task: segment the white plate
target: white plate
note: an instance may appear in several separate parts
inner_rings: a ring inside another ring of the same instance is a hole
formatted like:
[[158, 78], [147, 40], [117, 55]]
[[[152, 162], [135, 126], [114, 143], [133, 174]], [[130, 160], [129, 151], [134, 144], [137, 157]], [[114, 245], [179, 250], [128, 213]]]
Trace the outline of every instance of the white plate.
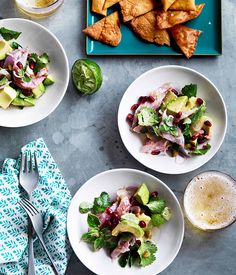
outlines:
[[[161, 272], [174, 260], [182, 244], [184, 233], [184, 221], [182, 212], [178, 201], [174, 194], [163, 182], [151, 175], [141, 171], [130, 169], [115, 169], [98, 174], [86, 182], [77, 192], [72, 200], [71, 204], [68, 211], [68, 219], [67, 224], [69, 239], [75, 253], [83, 264], [93, 272], [100, 275], [144, 275], [153, 275]], [[153, 264], [144, 268], [133, 267], [121, 268], [116, 260], [112, 261], [110, 257], [106, 253], [104, 248], [97, 252], [93, 252], [87, 243], [80, 241], [82, 234], [88, 231], [87, 221], [86, 223], [87, 214], [79, 214], [79, 204], [83, 201], [93, 201], [94, 197], [99, 196], [101, 192], [106, 191], [110, 195], [111, 199], [115, 199], [117, 190], [125, 186], [139, 186], [142, 181], [146, 183], [150, 191], [158, 191], [161, 197], [165, 199], [168, 205], [172, 210], [173, 216], [171, 220], [154, 233], [153, 240], [158, 245], [157, 259]]]
[[[207, 162], [217, 153], [224, 139], [227, 127], [227, 114], [225, 104], [219, 91], [211, 81], [201, 74], [189, 68], [178, 66], [162, 66], [146, 72], [136, 79], [127, 89], [120, 103], [118, 114], [118, 126], [122, 141], [127, 149], [134, 158], [147, 167], [159, 172], [169, 174], [180, 174], [189, 172], [194, 170], [205, 164]], [[206, 155], [200, 156], [196, 156], [187, 160], [173, 158], [161, 155], [155, 156], [141, 152], [142, 142], [139, 135], [130, 131], [130, 128], [126, 120], [127, 114], [130, 113], [130, 107], [137, 102], [138, 98], [143, 95], [147, 95], [162, 85], [169, 82], [173, 83], [177, 87], [182, 87], [188, 84], [193, 83], [198, 85], [198, 97], [203, 98], [207, 103], [207, 114], [213, 119], [213, 133], [210, 143], [212, 147]]]
[[52, 74], [55, 79], [55, 84], [48, 87], [46, 93], [36, 102], [36, 106], [32, 107], [27, 107], [22, 110], [16, 107], [11, 107], [5, 110], [0, 107], [0, 126], [11, 127], [20, 127], [33, 124], [43, 119], [55, 110], [63, 98], [68, 86], [69, 78], [69, 66], [66, 54], [62, 46], [56, 37], [48, 30], [39, 24], [29, 20], [23, 19], [14, 18], [10, 19], [6, 19], [0, 20], [0, 27], [5, 27], [13, 30], [23, 32], [16, 41], [24, 47], [28, 47], [31, 52], [42, 53], [47, 52], [50, 58], [49, 69], [49, 73]]

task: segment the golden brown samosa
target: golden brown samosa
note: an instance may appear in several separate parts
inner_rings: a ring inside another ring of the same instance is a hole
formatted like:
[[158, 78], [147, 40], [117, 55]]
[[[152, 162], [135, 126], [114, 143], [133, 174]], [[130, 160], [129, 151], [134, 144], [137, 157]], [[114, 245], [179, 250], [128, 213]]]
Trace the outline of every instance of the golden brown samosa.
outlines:
[[201, 4], [196, 6], [196, 10], [194, 11], [170, 11], [163, 12], [159, 11], [157, 14], [157, 27], [161, 29], [164, 29], [173, 27], [175, 25], [180, 24], [195, 18], [199, 16], [204, 6], [204, 4]]
[[105, 0], [92, 0], [92, 12], [106, 16], [107, 12], [106, 8], [104, 11], [103, 7], [105, 2]]
[[103, 8], [105, 10], [112, 6], [121, 1], [122, 0], [105, 0], [105, 2]]
[[162, 0], [161, 3], [162, 1], [162, 6], [164, 11], [167, 11], [169, 8], [176, 0]]
[[166, 45], [170, 46], [170, 38], [168, 33], [167, 30], [163, 29], [161, 30], [156, 27], [156, 11], [150, 11], [150, 12], [135, 18], [130, 22], [130, 24], [134, 32], [138, 34], [141, 38], [149, 42], [154, 43], [161, 45], [167, 44]]
[[112, 46], [116, 46], [120, 43], [122, 35], [121, 36], [119, 15], [117, 11], [104, 18], [83, 30], [84, 33], [94, 39], [100, 41], [104, 43]]
[[143, 1], [137, 0], [121, 0], [119, 3], [119, 4], [121, 8], [121, 12], [123, 16], [123, 20], [124, 22], [129, 21], [137, 17], [155, 9], [156, 8], [158, 4], [156, 0], [141, 0]]
[[171, 5], [169, 9], [172, 10], [180, 10], [185, 11], [196, 10], [195, 0], [175, 0], [175, 2]]
[[192, 29], [183, 25], [176, 25], [170, 29], [170, 31], [174, 39], [179, 47], [188, 59], [192, 56], [195, 51], [197, 42], [199, 37], [202, 32], [203, 31]]

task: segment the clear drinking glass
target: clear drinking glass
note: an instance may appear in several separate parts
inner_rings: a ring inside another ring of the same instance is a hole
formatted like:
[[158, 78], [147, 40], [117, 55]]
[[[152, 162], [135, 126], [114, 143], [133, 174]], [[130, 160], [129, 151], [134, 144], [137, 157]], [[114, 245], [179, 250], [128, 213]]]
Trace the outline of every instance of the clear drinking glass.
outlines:
[[35, 17], [45, 17], [50, 15], [57, 11], [57, 9], [61, 6], [64, 1], [65, 0], [15, 0], [16, 4], [16, 5], [19, 9], [19, 10], [28, 15]]

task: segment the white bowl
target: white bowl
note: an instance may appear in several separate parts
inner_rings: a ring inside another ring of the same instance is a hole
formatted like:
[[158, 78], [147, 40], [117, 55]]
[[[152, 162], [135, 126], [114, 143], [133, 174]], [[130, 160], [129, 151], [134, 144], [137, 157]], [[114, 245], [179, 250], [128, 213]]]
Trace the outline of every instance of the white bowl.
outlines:
[[[134, 158], [147, 167], [159, 172], [169, 174], [180, 174], [192, 171], [203, 165], [211, 159], [218, 151], [224, 139], [227, 127], [227, 117], [226, 106], [220, 93], [213, 83], [203, 75], [198, 72], [188, 68], [179, 66], [162, 66], [146, 72], [136, 79], [128, 88], [124, 94], [119, 106], [118, 117], [118, 126], [122, 141], [129, 152]], [[212, 146], [208, 153], [202, 156], [195, 156], [186, 160], [173, 158], [161, 155], [155, 156], [141, 152], [142, 142], [140, 136], [130, 131], [130, 127], [126, 120], [127, 114], [130, 113], [130, 107], [137, 102], [138, 98], [143, 95], [147, 95], [162, 85], [169, 82], [170, 82], [177, 87], [182, 87], [191, 83], [197, 84], [198, 88], [197, 96], [207, 101], [207, 114], [213, 119], [213, 133], [210, 142]]]
[[42, 53], [47, 52], [50, 58], [49, 69], [49, 73], [52, 74], [55, 79], [55, 83], [47, 88], [46, 92], [42, 97], [38, 99], [34, 107], [27, 107], [22, 110], [16, 107], [11, 107], [5, 110], [0, 107], [0, 126], [11, 127], [20, 127], [33, 124], [43, 119], [55, 110], [63, 98], [68, 86], [69, 78], [69, 63], [65, 51], [57, 38], [47, 29], [39, 24], [29, 20], [16, 18], [6, 19], [0, 20], [0, 27], [8, 28], [17, 31], [22, 32], [18, 39], [16, 41], [24, 47], [28, 47], [31, 52]]
[[[83, 264], [93, 272], [100, 275], [144, 275], [153, 275], [161, 272], [174, 260], [182, 244], [184, 233], [184, 219], [180, 205], [175, 195], [163, 182], [151, 175], [141, 171], [130, 169], [116, 169], [101, 173], [88, 180], [77, 192], [73, 198], [68, 211], [68, 219], [67, 224], [69, 240], [75, 253]], [[115, 199], [117, 190], [125, 186], [139, 186], [142, 181], [146, 183], [150, 191], [158, 191], [161, 197], [163, 197], [172, 211], [173, 215], [170, 221], [154, 232], [153, 241], [157, 244], [158, 250], [156, 255], [157, 259], [153, 264], [144, 268], [134, 267], [121, 268], [116, 260], [112, 260], [106, 253], [104, 249], [102, 249], [97, 252], [93, 252], [88, 244], [80, 240], [83, 233], [88, 232], [87, 220], [87, 214], [79, 214], [79, 204], [83, 201], [88, 201], [92, 202], [95, 197], [99, 196], [101, 192], [105, 191], [110, 195], [111, 199]]]

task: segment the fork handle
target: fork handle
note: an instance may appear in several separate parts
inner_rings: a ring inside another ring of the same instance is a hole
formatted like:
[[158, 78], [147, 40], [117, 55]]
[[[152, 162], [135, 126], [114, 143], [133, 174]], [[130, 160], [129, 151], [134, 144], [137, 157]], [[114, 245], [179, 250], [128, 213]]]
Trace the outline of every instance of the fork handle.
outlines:
[[34, 257], [33, 240], [33, 228], [31, 220], [29, 218], [28, 229], [28, 241], [29, 245], [28, 252], [28, 275], [36, 275], [34, 261]]
[[49, 252], [45, 244], [42, 236], [38, 235], [38, 237], [47, 255], [51, 262], [52, 266], [52, 268], [55, 274], [58, 275], [59, 275], [59, 272], [55, 264], [54, 265], [54, 261]]

